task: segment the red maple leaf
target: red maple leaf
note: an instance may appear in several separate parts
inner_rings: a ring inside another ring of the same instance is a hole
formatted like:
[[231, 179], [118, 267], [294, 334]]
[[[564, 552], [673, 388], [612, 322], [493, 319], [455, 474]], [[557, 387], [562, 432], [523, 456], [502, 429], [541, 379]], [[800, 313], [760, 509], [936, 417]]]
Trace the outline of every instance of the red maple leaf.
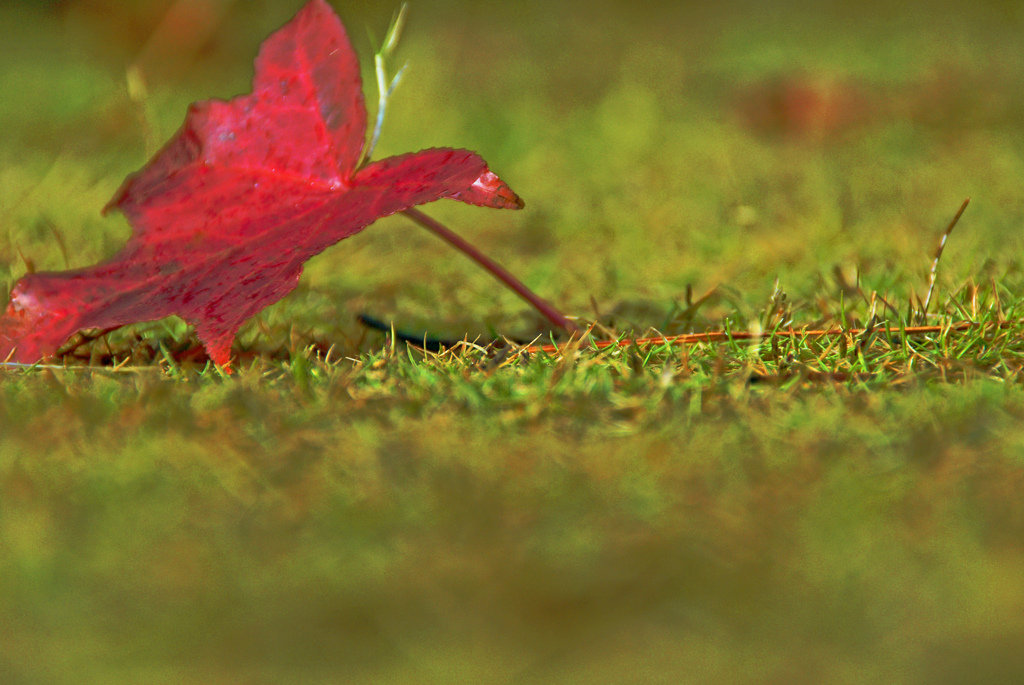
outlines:
[[358, 63], [340, 20], [324, 0], [311, 0], [292, 20], [265, 40], [256, 59], [252, 93], [228, 101], [210, 100], [191, 105], [182, 128], [144, 168], [127, 178], [103, 212], [117, 207], [135, 229], [126, 246], [109, 260], [86, 269], [25, 275], [15, 286], [0, 325], [0, 358], [30, 364], [54, 353], [80, 329], [104, 329], [176, 314], [194, 326], [212, 361], [227, 367], [233, 338], [244, 321], [291, 291], [297, 284], [304, 261], [380, 218], [442, 197], [495, 208], [522, 208], [522, 201], [471, 151], [439, 148], [393, 157], [360, 166], [365, 143], [366, 115]]

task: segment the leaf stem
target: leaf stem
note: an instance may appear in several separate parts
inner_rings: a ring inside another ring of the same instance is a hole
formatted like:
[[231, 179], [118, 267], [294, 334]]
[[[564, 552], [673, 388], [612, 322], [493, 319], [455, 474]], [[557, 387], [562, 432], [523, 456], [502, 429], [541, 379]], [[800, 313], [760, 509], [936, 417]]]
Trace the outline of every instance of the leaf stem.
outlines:
[[410, 208], [401, 212], [416, 223], [430, 231], [475, 261], [529, 303], [554, 325], [570, 333], [579, 332], [579, 327], [552, 305], [541, 298], [508, 271], [442, 224], [415, 208]]

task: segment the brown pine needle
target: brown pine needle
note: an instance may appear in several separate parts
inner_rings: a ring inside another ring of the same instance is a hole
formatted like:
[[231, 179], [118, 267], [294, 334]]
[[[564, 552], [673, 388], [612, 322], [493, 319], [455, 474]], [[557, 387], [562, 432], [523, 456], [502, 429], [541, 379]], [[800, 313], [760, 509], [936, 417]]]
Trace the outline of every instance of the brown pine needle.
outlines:
[[925, 321], [935, 287], [937, 272], [937, 268], [949, 236], [957, 224], [964, 212], [970, 202], [970, 198], [966, 198], [948, 226], [941, 236], [930, 271], [929, 278], [929, 286], [928, 290], [921, 314], [921, 322]]

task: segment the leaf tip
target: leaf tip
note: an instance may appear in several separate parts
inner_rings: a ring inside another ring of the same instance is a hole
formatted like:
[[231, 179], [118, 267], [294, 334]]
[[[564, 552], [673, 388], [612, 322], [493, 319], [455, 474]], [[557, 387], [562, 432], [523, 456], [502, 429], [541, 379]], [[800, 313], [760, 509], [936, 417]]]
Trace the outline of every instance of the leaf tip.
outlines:
[[509, 186], [490, 170], [485, 169], [483, 173], [465, 190], [455, 193], [451, 197], [470, 204], [495, 208], [510, 209], [523, 209], [526, 203]]

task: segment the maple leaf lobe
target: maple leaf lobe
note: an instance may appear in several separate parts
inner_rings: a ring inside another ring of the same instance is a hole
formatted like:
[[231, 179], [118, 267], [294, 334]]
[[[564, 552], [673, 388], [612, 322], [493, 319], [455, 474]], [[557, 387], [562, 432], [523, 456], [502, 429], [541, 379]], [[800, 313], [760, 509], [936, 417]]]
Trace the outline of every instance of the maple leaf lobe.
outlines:
[[112, 327], [176, 314], [196, 326], [197, 334], [213, 361], [227, 367], [234, 335], [245, 320], [289, 293], [297, 285], [304, 261], [381, 217], [445, 197], [487, 207], [520, 208], [523, 202], [471, 151], [436, 148], [380, 160], [357, 169], [366, 136], [366, 115], [358, 64], [341, 22], [324, 0], [311, 0], [292, 20], [265, 40], [256, 58], [252, 92], [227, 101], [211, 100], [191, 104], [181, 130], [141, 169], [128, 177], [103, 211], [119, 208], [133, 227], [133, 235], [121, 251], [102, 264], [69, 272], [32, 274], [19, 281], [0, 324], [0, 356], [30, 363], [53, 353], [78, 329]]

